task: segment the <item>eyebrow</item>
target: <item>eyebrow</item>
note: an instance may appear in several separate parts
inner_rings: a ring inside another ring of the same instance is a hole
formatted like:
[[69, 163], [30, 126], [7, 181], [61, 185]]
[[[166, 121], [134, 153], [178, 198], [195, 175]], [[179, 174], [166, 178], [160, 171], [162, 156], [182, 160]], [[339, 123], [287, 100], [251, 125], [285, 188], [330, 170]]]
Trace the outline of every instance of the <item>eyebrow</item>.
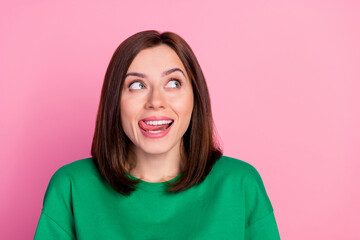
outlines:
[[168, 70], [167, 70], [162, 73], [162, 76], [165, 76], [177, 71], [180, 71], [186, 79], [185, 73], [179, 68], [173, 68]]
[[[162, 73], [161, 76], [165, 76], [177, 71], [181, 72], [184, 76], [186, 79], [186, 76], [184, 72], [179, 68], [174, 68], [167, 70]], [[125, 75], [125, 78], [129, 76], [134, 76], [142, 78], [146, 78], [147, 76], [145, 74], [136, 72], [130, 72]]]
[[134, 76], [142, 78], [146, 78], [146, 75], [141, 73], [134, 72], [130, 72], [126, 74], [125, 77], [125, 78], [129, 76]]

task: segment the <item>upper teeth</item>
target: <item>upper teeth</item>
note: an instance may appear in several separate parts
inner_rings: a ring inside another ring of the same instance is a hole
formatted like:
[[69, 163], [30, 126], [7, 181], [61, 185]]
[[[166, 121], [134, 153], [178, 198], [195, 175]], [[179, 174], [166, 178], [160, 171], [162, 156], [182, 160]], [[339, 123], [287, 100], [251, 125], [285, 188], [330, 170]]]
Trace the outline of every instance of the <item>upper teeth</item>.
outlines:
[[145, 121], [146, 124], [151, 125], [160, 125], [169, 124], [173, 121], [171, 120], [162, 120], [158, 121]]

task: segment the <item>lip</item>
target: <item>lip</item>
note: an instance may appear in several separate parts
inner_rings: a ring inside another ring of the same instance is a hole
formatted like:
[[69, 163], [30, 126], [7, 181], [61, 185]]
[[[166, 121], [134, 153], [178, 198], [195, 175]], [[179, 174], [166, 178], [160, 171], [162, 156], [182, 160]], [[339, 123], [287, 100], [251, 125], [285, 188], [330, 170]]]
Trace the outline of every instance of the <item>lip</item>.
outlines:
[[[145, 137], [153, 139], [161, 138], [167, 135], [173, 125], [172, 123], [167, 129], [161, 132], [157, 133], [151, 133], [144, 130], [139, 126], [140, 130]], [[139, 121], [155, 121], [166, 120], [170, 120], [174, 121], [174, 120], [168, 117], [164, 116], [149, 116], [151, 117], [147, 117]]]
[[174, 119], [164, 116], [149, 116], [151, 117], [146, 117], [146, 118], [139, 120], [142, 121], [153, 121], [168, 120], [172, 120]]

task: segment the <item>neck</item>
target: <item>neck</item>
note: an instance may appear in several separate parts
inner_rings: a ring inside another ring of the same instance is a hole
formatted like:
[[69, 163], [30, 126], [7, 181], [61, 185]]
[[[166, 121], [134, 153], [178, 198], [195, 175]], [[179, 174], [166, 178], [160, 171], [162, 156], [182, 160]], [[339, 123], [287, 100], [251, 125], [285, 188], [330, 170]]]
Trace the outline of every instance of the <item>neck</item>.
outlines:
[[162, 182], [167, 181], [172, 179], [181, 173], [182, 165], [181, 157], [180, 144], [176, 146], [169, 151], [165, 153], [157, 154], [150, 154], [140, 150], [141, 149], [135, 149], [134, 151], [130, 151], [129, 156], [130, 160], [136, 165], [130, 170], [130, 174], [135, 177], [149, 182]]

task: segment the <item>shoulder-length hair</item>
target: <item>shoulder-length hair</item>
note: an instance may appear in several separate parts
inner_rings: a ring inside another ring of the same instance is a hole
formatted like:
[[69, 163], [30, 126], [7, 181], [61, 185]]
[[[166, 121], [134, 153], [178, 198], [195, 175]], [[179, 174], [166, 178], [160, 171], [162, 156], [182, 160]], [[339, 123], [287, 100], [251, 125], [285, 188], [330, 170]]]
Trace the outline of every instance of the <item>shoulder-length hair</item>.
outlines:
[[164, 44], [172, 48], [177, 54], [181, 60], [190, 79], [192, 85], [194, 97], [194, 106], [189, 126], [183, 137], [183, 146], [185, 154], [182, 160], [183, 167], [182, 176], [175, 181], [168, 183], [167, 192], [177, 193], [185, 190], [196, 184], [201, 183], [209, 173], [217, 159], [222, 156], [222, 151], [216, 140], [211, 110], [210, 99], [206, 82], [199, 64], [191, 48], [181, 37], [174, 33], [170, 32], [166, 32], [160, 33], [152, 30], [137, 33], [129, 37], [118, 46], [112, 57], [106, 72], [102, 89], [96, 123], [95, 131], [92, 144], [91, 153], [94, 162], [100, 173], [113, 188], [118, 192], [124, 195], [128, 195], [135, 190], [136, 185], [141, 180], [132, 179], [127, 176], [128, 157], [129, 149], [131, 142], [124, 132], [122, 127], [120, 114], [121, 110], [120, 105], [120, 101], [123, 84], [129, 66], [135, 57], [141, 50]]

